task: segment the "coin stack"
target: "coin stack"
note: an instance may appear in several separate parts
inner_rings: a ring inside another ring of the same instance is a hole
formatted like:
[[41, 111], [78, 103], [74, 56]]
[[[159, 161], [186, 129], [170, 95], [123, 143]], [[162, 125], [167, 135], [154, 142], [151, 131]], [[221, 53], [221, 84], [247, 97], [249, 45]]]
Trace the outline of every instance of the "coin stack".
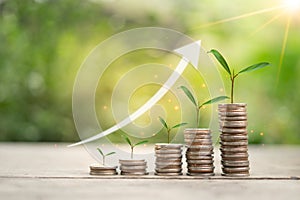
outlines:
[[90, 165], [90, 175], [116, 175], [118, 174], [116, 170], [117, 168], [117, 166], [112, 167], [110, 166], [105, 166], [97, 164], [94, 164]]
[[155, 152], [156, 160], [155, 164], [156, 166], [155, 171], [155, 175], [164, 176], [175, 176], [182, 175], [182, 151], [183, 145], [181, 144], [165, 144], [161, 143], [159, 144], [155, 144]]
[[250, 171], [248, 156], [248, 145], [247, 122], [247, 115], [246, 104], [242, 103], [236, 103], [232, 104], [219, 104], [218, 108], [219, 112], [219, 119], [221, 135], [220, 136], [220, 143], [222, 170], [222, 175], [226, 176], [241, 177], [245, 176], [249, 176], [249, 169]]
[[212, 142], [211, 133], [209, 129], [191, 128], [187, 129], [185, 129], [184, 134], [184, 136], [187, 148], [186, 154], [186, 158], [188, 171], [187, 175], [194, 176], [213, 176], [214, 174], [213, 153], [213, 149]]
[[147, 168], [147, 162], [144, 160], [119, 160], [120, 165], [121, 175], [146, 175], [148, 174], [146, 170]]

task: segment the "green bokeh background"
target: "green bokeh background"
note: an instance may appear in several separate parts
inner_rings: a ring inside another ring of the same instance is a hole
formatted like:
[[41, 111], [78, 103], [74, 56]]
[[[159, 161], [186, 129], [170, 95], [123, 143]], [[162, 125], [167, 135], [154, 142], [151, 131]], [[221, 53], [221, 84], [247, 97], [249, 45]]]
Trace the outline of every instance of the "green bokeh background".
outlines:
[[[65, 141], [70, 142], [79, 140], [72, 118], [72, 90], [76, 74], [81, 64], [92, 49], [99, 43], [112, 35], [133, 28], [151, 26], [171, 28], [186, 34], [195, 39], [201, 39], [204, 47], [208, 50], [212, 48], [218, 49], [225, 55], [231, 66], [237, 70], [260, 61], [266, 61], [273, 63], [271, 67], [242, 76], [237, 80], [236, 93], [236, 102], [248, 102], [250, 143], [300, 144], [300, 135], [298, 124], [300, 117], [300, 82], [298, 78], [300, 71], [300, 21], [299, 10], [293, 14], [285, 8], [280, 8], [256, 14], [252, 16], [244, 14], [275, 7], [281, 4], [280, 0], [261, 1], [257, 0], [250, 1], [194, 0], [187, 1], [173, 0], [131, 1], [117, 0], [0, 0], [0, 141]], [[287, 23], [290, 16], [291, 20], [282, 65], [280, 71], [280, 59]], [[246, 16], [239, 19], [216, 24], [211, 23], [242, 15]], [[222, 72], [226, 89], [230, 88], [226, 74]], [[137, 54], [138, 62], [143, 63], [143, 56]], [[109, 91], [111, 87], [109, 82], [102, 88]], [[272, 19], [275, 19], [266, 26], [262, 26]]]

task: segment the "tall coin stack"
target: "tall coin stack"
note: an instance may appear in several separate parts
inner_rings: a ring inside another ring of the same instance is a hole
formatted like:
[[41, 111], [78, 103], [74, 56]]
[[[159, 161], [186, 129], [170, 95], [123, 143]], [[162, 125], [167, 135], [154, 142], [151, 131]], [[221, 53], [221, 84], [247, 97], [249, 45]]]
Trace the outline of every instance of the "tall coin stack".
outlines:
[[114, 167], [109, 166], [105, 166], [97, 164], [92, 164], [94, 165], [90, 165], [90, 175], [100, 175], [98, 176], [107, 175], [116, 175], [118, 174], [116, 170], [117, 168], [117, 166], [112, 166]]
[[242, 103], [236, 103], [232, 104], [219, 104], [218, 108], [219, 112], [219, 119], [221, 135], [220, 136], [220, 143], [222, 171], [222, 175], [226, 176], [241, 177], [245, 176], [249, 176], [249, 169], [250, 171], [248, 156], [248, 144], [247, 121], [247, 115], [246, 104]]
[[185, 129], [184, 134], [185, 142], [187, 146], [186, 157], [188, 171], [187, 175], [196, 176], [213, 176], [214, 174], [213, 153], [213, 149], [212, 142], [211, 133], [209, 129], [191, 128], [187, 129]]
[[147, 168], [147, 162], [144, 160], [119, 160], [120, 165], [121, 175], [146, 175], [148, 174], [146, 170]]
[[155, 175], [164, 176], [175, 176], [182, 175], [182, 151], [183, 145], [181, 144], [164, 144], [160, 143], [162, 144], [155, 144], [155, 155], [156, 159], [155, 164], [156, 165], [155, 170]]

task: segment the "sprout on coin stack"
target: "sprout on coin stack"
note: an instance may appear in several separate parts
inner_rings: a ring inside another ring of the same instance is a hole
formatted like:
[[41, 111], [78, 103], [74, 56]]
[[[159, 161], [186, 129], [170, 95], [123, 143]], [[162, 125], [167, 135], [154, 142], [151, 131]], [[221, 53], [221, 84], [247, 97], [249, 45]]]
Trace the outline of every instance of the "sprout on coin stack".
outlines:
[[165, 120], [161, 117], [159, 117], [159, 120], [163, 126], [166, 130], [167, 134], [167, 143], [159, 143], [155, 144], [155, 153], [156, 159], [155, 166], [156, 164], [155, 171], [155, 175], [164, 176], [173, 176], [182, 175], [182, 149], [183, 145], [181, 144], [170, 144], [170, 139], [171, 131], [174, 129], [178, 128], [187, 124], [188, 123], [180, 123], [173, 126], [169, 126]]
[[196, 111], [196, 120], [197, 128], [189, 128], [185, 129], [184, 134], [185, 141], [187, 146], [186, 157], [188, 171], [187, 175], [196, 176], [213, 176], [214, 174], [213, 153], [214, 155], [213, 148], [210, 128], [198, 128], [200, 119], [200, 109], [205, 105], [212, 104], [223, 100], [229, 98], [225, 96], [220, 96], [212, 99], [203, 103], [202, 104], [198, 102], [189, 89], [184, 86], [180, 87], [195, 107]]
[[143, 159], [139, 160], [135, 160], [133, 159], [134, 153], [134, 148], [137, 146], [147, 143], [149, 141], [145, 140], [141, 141], [134, 144], [129, 138], [128, 136], [124, 135], [122, 135], [122, 136], [129, 145], [131, 150], [131, 159], [129, 160], [120, 159], [119, 161], [120, 165], [121, 175], [146, 175], [148, 174], [146, 170], [147, 168], [147, 162]]
[[105, 165], [105, 161], [106, 157], [112, 155], [116, 153], [114, 152], [110, 152], [106, 154], [104, 154], [102, 150], [99, 148], [97, 148], [98, 151], [102, 157], [102, 165], [96, 164], [91, 165], [90, 168], [90, 175], [116, 175], [118, 174], [116, 170], [117, 168], [117, 166], [107, 166]]
[[234, 103], [234, 86], [235, 80], [239, 75], [243, 73], [253, 71], [265, 67], [269, 65], [269, 63], [265, 62], [258, 63], [250, 66], [243, 69], [237, 73], [229, 67], [224, 57], [216, 50], [212, 49], [209, 53], [212, 53], [217, 60], [229, 75], [231, 82], [231, 104], [218, 104], [219, 117], [220, 131], [221, 131], [220, 140], [221, 147], [220, 148], [221, 152], [222, 164], [222, 175], [236, 177], [249, 176], [249, 169], [250, 171], [248, 156], [248, 144], [247, 121], [247, 104], [243, 103]]

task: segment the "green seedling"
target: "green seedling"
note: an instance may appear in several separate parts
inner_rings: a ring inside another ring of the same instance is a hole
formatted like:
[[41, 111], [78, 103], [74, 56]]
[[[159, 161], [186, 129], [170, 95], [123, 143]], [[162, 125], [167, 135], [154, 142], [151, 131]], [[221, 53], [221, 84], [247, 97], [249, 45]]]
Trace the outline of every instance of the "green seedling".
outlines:
[[204, 106], [206, 105], [215, 103], [221, 101], [225, 99], [229, 99], [229, 97], [225, 96], [219, 96], [215, 98], [209, 100], [201, 104], [193, 95], [189, 89], [184, 86], [181, 86], [178, 88], [182, 89], [185, 94], [193, 104], [195, 106], [196, 114], [196, 121], [197, 127], [199, 127], [200, 117], [200, 109]]
[[125, 136], [127, 135], [122, 135], [126, 142], [130, 145], [131, 151], [131, 159], [133, 159], [134, 147], [136, 147], [136, 146], [144, 144], [148, 142], [149, 141], [145, 140], [138, 142], [134, 144], [133, 144], [129, 138], [130, 137]]
[[101, 154], [102, 158], [102, 165], [106, 166], [105, 165], [105, 161], [106, 157], [112, 155], [116, 153], [117, 152], [112, 152], [105, 154], [103, 152], [100, 148], [97, 148], [98, 152]]
[[178, 128], [187, 124], [188, 123], [180, 123], [173, 126], [172, 127], [168, 126], [167, 122], [161, 117], [159, 117], [159, 119], [164, 128], [166, 129], [167, 133], [167, 142], [170, 143], [170, 139], [171, 131], [176, 128]]
[[267, 66], [271, 64], [267, 62], [261, 62], [250, 66], [243, 69], [237, 73], [235, 73], [234, 69], [230, 69], [230, 68], [225, 59], [221, 54], [221, 53], [214, 49], [213, 49], [207, 53], [212, 53], [214, 56], [218, 61], [221, 65], [226, 71], [229, 74], [231, 82], [231, 103], [235, 102], [234, 101], [234, 95], [233, 97], [234, 90], [234, 86], [235, 80], [238, 76], [239, 75], [243, 73], [253, 71]]

